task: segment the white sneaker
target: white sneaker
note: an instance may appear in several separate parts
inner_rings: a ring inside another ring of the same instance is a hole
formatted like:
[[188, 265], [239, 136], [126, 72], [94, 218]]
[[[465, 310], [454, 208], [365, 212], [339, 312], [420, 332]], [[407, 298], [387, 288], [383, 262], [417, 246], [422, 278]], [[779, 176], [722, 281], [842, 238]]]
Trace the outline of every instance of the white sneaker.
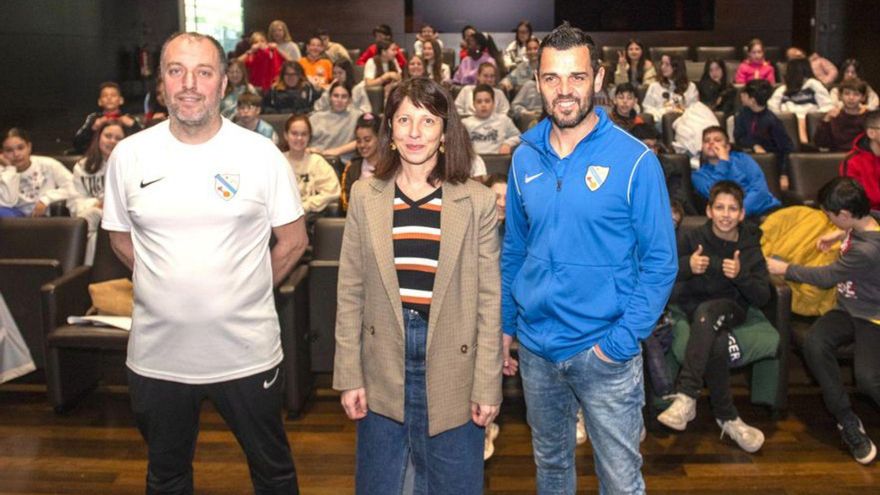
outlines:
[[500, 432], [500, 428], [498, 424], [493, 422], [488, 425], [485, 430], [484, 449], [484, 461], [489, 459], [494, 453], [494, 441], [498, 436]]
[[724, 438], [725, 433], [729, 436], [745, 451], [751, 453], [757, 452], [763, 445], [765, 438], [763, 433], [758, 429], [750, 426], [743, 422], [738, 416], [736, 419], [722, 422], [721, 420], [715, 419], [722, 431], [721, 438]]
[[677, 393], [669, 396], [665, 396], [664, 399], [673, 399], [672, 404], [657, 417], [658, 421], [668, 427], [678, 431], [685, 431], [688, 422], [694, 420], [696, 413], [696, 399], [690, 397], [682, 393]]
[[583, 410], [579, 410], [577, 414], [576, 435], [576, 445], [580, 445], [586, 442], [589, 437], [585, 427], [585, 421], [583, 413]]

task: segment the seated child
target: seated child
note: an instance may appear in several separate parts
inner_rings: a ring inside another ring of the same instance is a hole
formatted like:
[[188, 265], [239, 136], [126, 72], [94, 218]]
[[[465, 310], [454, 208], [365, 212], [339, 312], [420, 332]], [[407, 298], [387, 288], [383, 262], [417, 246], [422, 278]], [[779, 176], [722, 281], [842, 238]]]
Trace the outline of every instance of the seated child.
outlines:
[[865, 123], [866, 129], [864, 134], [856, 139], [851, 151], [840, 165], [839, 175], [853, 178], [864, 188], [872, 210], [880, 210], [880, 110], [875, 110], [865, 114]]
[[88, 224], [88, 233], [85, 260], [85, 265], [91, 265], [94, 258], [98, 227], [102, 218], [107, 160], [118, 142], [125, 137], [122, 125], [117, 121], [107, 121], [97, 132], [84, 157], [75, 164], [73, 170], [72, 190], [67, 205], [72, 216], [85, 219]]
[[340, 196], [340, 184], [336, 173], [332, 166], [319, 154], [309, 152], [307, 148], [312, 136], [312, 127], [308, 117], [304, 115], [293, 115], [287, 121], [285, 127], [285, 136], [288, 147], [288, 152], [284, 153], [296, 177], [299, 195], [304, 209], [310, 219], [324, 210], [331, 204], [336, 203]]
[[677, 341], [686, 340], [686, 348], [672, 404], [657, 417], [658, 421], [674, 430], [683, 431], [696, 414], [696, 402], [705, 381], [709, 389], [712, 410], [723, 435], [728, 434], [745, 452], [754, 453], [760, 449], [764, 441], [763, 432], [743, 422], [734, 406], [729, 384], [729, 367], [742, 363], [743, 353], [739, 343], [754, 340], [753, 333], [775, 336], [775, 340], [768, 338], [774, 350], [778, 344], [778, 334], [758, 309], [769, 301], [771, 295], [769, 277], [760, 245], [760, 229], [748, 223], [744, 223], [743, 190], [733, 181], [722, 181], [713, 186], [706, 210], [709, 221], [702, 227], [686, 232], [679, 240], [679, 270], [672, 314], [688, 318], [689, 330], [675, 336]]
[[502, 90], [494, 87], [497, 81], [497, 67], [489, 63], [484, 63], [479, 66], [476, 83], [463, 86], [460, 91], [455, 100], [456, 109], [462, 118], [473, 115], [475, 111], [474, 106], [474, 92], [477, 85], [486, 85], [493, 89], [495, 103], [494, 108], [495, 113], [506, 115], [510, 110], [510, 103]]
[[59, 162], [51, 157], [32, 155], [32, 143], [27, 132], [18, 128], [12, 128], [2, 136], [2, 153], [6, 165], [0, 165], [0, 217], [39, 217], [48, 215], [48, 207], [52, 202], [68, 199], [71, 190], [72, 173]]
[[842, 82], [839, 88], [842, 98], [842, 107], [834, 106], [826, 113], [816, 130], [813, 139], [816, 146], [834, 151], [848, 151], [852, 148], [854, 139], [865, 131], [866, 127], [865, 120], [867, 111], [863, 103], [867, 89], [866, 83], [857, 79], [850, 79]]
[[645, 123], [637, 111], [638, 101], [635, 88], [631, 83], [622, 83], [616, 87], [613, 102], [613, 106], [608, 115], [614, 123], [625, 130], [631, 131], [634, 126]]
[[758, 164], [746, 153], [732, 151], [726, 131], [718, 126], [710, 126], [703, 131], [703, 139], [700, 168], [692, 173], [691, 180], [694, 190], [704, 198], [709, 198], [712, 186], [722, 180], [730, 180], [738, 184], [745, 192], [745, 212], [750, 217], [759, 217], [781, 206], [780, 201], [771, 195], [763, 172]]
[[244, 93], [238, 97], [237, 106], [237, 113], [233, 120], [236, 124], [260, 134], [269, 139], [277, 145], [279, 141], [277, 134], [272, 125], [259, 118], [261, 111], [261, 106], [262, 98], [256, 94], [250, 93]]
[[493, 88], [484, 84], [480, 84], [473, 93], [473, 103], [475, 114], [462, 120], [463, 124], [469, 133], [476, 154], [510, 154], [513, 148], [520, 143], [520, 133], [510, 118], [506, 115], [496, 113]]
[[757, 153], [776, 153], [780, 184], [781, 190], [787, 190], [789, 186], [787, 156], [795, 148], [781, 121], [777, 116], [767, 109], [767, 102], [773, 90], [771, 84], [764, 80], [750, 80], [745, 86], [740, 94], [743, 107], [735, 116], [734, 140], [739, 148]]
[[840, 346], [854, 342], [853, 368], [857, 387], [880, 406], [880, 328], [880, 225], [877, 218], [870, 214], [868, 200], [864, 190], [854, 179], [839, 176], [821, 188], [818, 197], [822, 210], [840, 230], [821, 237], [816, 245], [819, 250], [827, 251], [840, 240], [840, 258], [830, 265], [814, 267], [796, 265], [772, 258], [767, 260], [770, 274], [785, 276], [786, 280], [828, 288], [837, 285], [837, 306], [815, 321], [810, 330], [803, 351], [804, 360], [821, 388], [825, 405], [835, 418], [842, 439], [857, 462], [867, 464], [874, 460], [877, 450], [851, 406], [848, 395], [841, 379], [836, 353]]
[[76, 133], [73, 140], [73, 146], [77, 153], [84, 154], [91, 142], [95, 132], [100, 127], [108, 120], [118, 120], [124, 127], [127, 135], [141, 130], [141, 126], [131, 115], [121, 113], [121, 107], [125, 102], [118, 84], [114, 82], [104, 82], [99, 87], [99, 97], [97, 102], [100, 110], [88, 115], [84, 123]]
[[523, 132], [534, 126], [542, 116], [543, 108], [543, 100], [538, 90], [536, 82], [533, 80], [525, 82], [515, 96], [511, 104], [514, 118], [518, 128]]

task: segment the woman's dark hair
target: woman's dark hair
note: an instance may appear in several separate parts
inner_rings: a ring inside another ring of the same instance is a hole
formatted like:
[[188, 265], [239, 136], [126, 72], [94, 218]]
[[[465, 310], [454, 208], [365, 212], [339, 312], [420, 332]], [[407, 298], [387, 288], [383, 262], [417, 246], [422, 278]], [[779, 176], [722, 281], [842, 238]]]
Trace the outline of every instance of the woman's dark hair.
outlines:
[[339, 60], [334, 63], [334, 67], [337, 67], [341, 69], [345, 72], [346, 76], [344, 84], [351, 94], [354, 83], [354, 79], [355, 79], [353, 67], [351, 61], [343, 58]]
[[126, 135], [125, 128], [119, 121], [114, 119], [106, 121], [96, 130], [84, 156], [84, 164], [83, 168], [86, 173], [93, 174], [99, 171], [103, 167], [104, 161], [100, 147], [100, 139], [103, 132], [107, 127], [114, 126], [118, 126], [125, 136]]
[[[385, 70], [381, 57], [383, 52], [389, 49], [392, 45], [396, 44], [392, 41], [386, 40], [382, 40], [375, 43], [377, 49], [376, 54], [373, 58], [376, 70], [375, 75], [377, 78], [383, 74]], [[388, 63], [388, 70], [392, 72], [397, 72], [398, 70], [396, 63], [396, 60], [392, 59], [392, 61]]]
[[33, 143], [28, 132], [22, 128], [17, 127], [13, 127], [8, 130], [3, 136], [2, 141], [0, 141], [0, 145], [10, 138], [17, 137], [29, 144]]
[[809, 60], [805, 59], [791, 59], [787, 64], [784, 79], [786, 87], [785, 95], [790, 95], [796, 93], [801, 90], [807, 79], [813, 77], [812, 69]]
[[843, 81], [846, 72], [849, 67], [853, 67], [856, 74], [856, 77], [860, 77], [860, 71], [861, 65], [859, 61], [855, 58], [846, 59], [841, 65], [839, 71], [840, 77], [840, 81]]
[[507, 175], [498, 173], [493, 173], [487, 178], [485, 182], [485, 186], [490, 188], [496, 184], [508, 184], [508, 179]]
[[429, 66], [422, 55], [422, 60], [425, 65], [425, 71], [429, 74], [430, 78], [439, 83], [442, 82], [442, 50], [437, 40], [432, 40], [427, 43], [432, 46], [434, 57]]
[[685, 63], [682, 57], [675, 55], [665, 54], [662, 56], [669, 57], [673, 72], [671, 78], [666, 78], [661, 72], [659, 79], [661, 85], [668, 87], [670, 82], [674, 84], [674, 92], [684, 96], [689, 84]]
[[[301, 64], [296, 61], [285, 61], [282, 65], [278, 75], [278, 79], [274, 85], [273, 88], [280, 91], [284, 91], [288, 89], [302, 89], [307, 82], [305, 72]], [[284, 72], [289, 69], [296, 71], [298, 79], [297, 85], [293, 88], [289, 88], [286, 83], [284, 77]]]
[[[624, 47], [624, 54], [630, 67], [630, 81], [641, 85], [644, 75], [646, 62], [648, 58], [648, 51], [646, 46], [641, 42], [634, 38], [629, 39]], [[629, 58], [628, 51], [629, 46], [633, 44], [637, 45], [642, 50], [642, 56], [635, 62]], [[633, 78], [633, 68], [635, 71]]]
[[368, 112], [361, 115], [357, 120], [355, 127], [355, 132], [359, 129], [364, 128], [371, 129], [377, 137], [379, 135], [382, 122], [378, 115]]
[[401, 167], [401, 160], [399, 151], [391, 149], [393, 129], [393, 119], [396, 112], [405, 99], [409, 99], [416, 107], [423, 108], [443, 120], [443, 130], [445, 137], [445, 153], [438, 152], [436, 165], [428, 177], [428, 181], [435, 185], [439, 182], [462, 183], [469, 179], [472, 161], [474, 154], [468, 134], [457, 113], [452, 97], [442, 85], [428, 78], [414, 78], [402, 82], [388, 96], [385, 107], [385, 118], [380, 129], [379, 156], [375, 174], [379, 178], [385, 180], [393, 178]]
[[461, 32], [462, 38], [464, 38], [468, 30], [472, 30], [476, 32], [478, 32], [476, 28], [474, 26], [470, 25], [466, 25], [462, 28]]
[[842, 210], [848, 210], [856, 220], [864, 217], [870, 213], [870, 204], [865, 191], [862, 185], [851, 177], [837, 177], [828, 182], [819, 190], [818, 195], [819, 204], [823, 210], [839, 215]]
[[714, 83], [709, 74], [713, 63], [718, 65], [722, 72], [720, 84], [722, 90], [732, 85], [728, 82], [726, 66], [724, 60], [713, 58], [710, 59], [706, 60], [700, 81], [701, 85], [710, 82]]
[[[518, 24], [514, 31], [515, 35], [514, 39], [516, 43], [517, 47], [523, 47], [527, 43], [529, 38], [531, 38], [533, 33], [533, 29], [531, 23], [527, 20], [521, 20]], [[526, 39], [526, 41], [521, 43], [519, 39], [518, 34], [519, 28], [524, 26], [528, 29], [529, 35]]]

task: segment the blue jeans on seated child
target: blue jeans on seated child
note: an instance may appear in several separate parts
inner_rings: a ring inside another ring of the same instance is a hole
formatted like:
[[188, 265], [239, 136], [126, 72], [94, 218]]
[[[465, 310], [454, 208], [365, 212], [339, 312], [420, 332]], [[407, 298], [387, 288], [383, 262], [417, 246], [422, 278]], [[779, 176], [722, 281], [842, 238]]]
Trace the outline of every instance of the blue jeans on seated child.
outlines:
[[483, 453], [484, 429], [469, 421], [465, 424], [432, 437], [428, 437], [428, 424], [425, 367], [425, 356], [427, 336], [427, 322], [417, 311], [404, 309], [405, 342], [405, 418], [402, 424], [371, 411], [357, 424], [356, 493], [360, 495], [396, 495], [402, 492], [408, 462], [410, 458], [415, 470], [414, 495], [466, 495], [483, 493]]
[[644, 404], [643, 367], [641, 354], [624, 363], [609, 363], [601, 360], [591, 347], [567, 360], [558, 363], [550, 362], [520, 345], [519, 352], [528, 423], [532, 430], [532, 440], [535, 462], [537, 466], [537, 493], [541, 495], [574, 494], [576, 490], [575, 449], [575, 430], [577, 409], [583, 407], [586, 425], [594, 452], [594, 459], [601, 494], [644, 494], [645, 486], [641, 472], [642, 458], [639, 451], [640, 437], [643, 421], [641, 409]]
[[0, 207], [0, 218], [12, 218], [23, 217], [28, 216], [24, 212], [19, 209], [10, 207]]

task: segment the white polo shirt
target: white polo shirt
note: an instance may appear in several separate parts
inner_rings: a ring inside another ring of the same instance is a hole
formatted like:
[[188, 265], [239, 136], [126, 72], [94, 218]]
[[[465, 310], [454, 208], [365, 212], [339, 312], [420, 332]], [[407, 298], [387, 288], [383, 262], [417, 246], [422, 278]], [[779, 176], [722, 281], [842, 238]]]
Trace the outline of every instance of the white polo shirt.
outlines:
[[249, 376], [272, 368], [282, 360], [279, 323], [274, 304], [269, 240], [271, 228], [290, 223], [304, 215], [295, 180], [282, 153], [267, 139], [224, 119], [220, 131], [207, 142], [196, 145], [183, 144], [170, 133], [168, 120], [121, 141], [109, 158], [102, 225], [106, 230], [131, 232], [134, 249], [134, 303], [133, 322], [128, 345], [127, 366], [136, 373], [148, 377], [192, 384], [213, 383]]

